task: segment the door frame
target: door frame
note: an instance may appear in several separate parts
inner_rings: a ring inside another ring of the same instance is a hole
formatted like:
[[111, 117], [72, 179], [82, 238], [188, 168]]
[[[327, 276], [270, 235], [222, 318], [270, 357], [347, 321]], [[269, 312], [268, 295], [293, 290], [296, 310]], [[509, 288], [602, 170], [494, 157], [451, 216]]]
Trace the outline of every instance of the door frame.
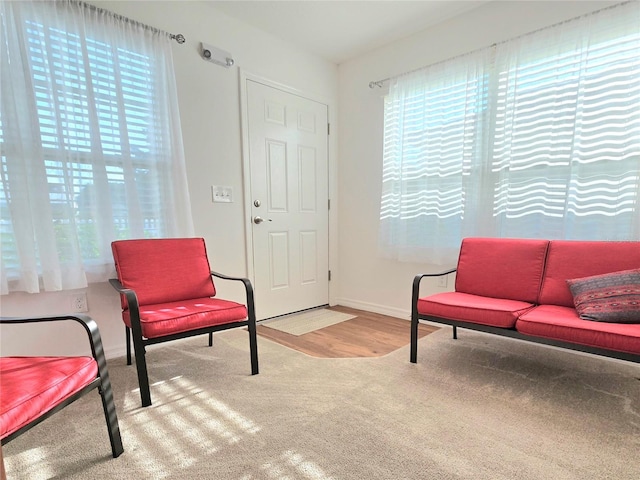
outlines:
[[331, 272], [331, 277], [328, 288], [328, 302], [330, 306], [335, 305], [335, 299], [337, 295], [337, 266], [336, 262], [337, 242], [337, 182], [334, 150], [336, 143], [336, 138], [334, 126], [337, 122], [333, 115], [332, 103], [325, 98], [286, 85], [246, 71], [241, 68], [239, 69], [240, 117], [241, 123], [243, 195], [245, 222], [244, 220], [247, 277], [255, 284], [254, 252], [253, 247], [252, 223], [251, 168], [249, 153], [249, 131], [247, 113], [247, 81], [252, 81], [325, 105], [327, 109], [327, 116], [331, 129], [327, 138], [328, 197], [330, 202], [328, 213], [328, 267]]

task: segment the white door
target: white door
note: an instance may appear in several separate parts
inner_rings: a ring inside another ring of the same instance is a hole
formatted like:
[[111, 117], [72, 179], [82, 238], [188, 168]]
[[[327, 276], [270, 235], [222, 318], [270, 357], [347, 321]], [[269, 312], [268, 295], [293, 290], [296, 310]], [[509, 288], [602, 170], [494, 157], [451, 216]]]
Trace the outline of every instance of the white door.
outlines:
[[327, 105], [247, 79], [247, 118], [250, 176], [250, 191], [255, 301], [258, 320], [328, 304], [328, 136]]

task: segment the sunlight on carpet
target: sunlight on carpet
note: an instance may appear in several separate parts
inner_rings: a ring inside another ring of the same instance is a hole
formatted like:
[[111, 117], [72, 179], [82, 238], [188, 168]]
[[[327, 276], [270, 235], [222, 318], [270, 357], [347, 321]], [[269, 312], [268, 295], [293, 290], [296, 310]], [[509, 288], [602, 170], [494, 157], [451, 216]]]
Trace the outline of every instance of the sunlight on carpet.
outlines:
[[324, 309], [319, 309], [290, 315], [260, 322], [260, 324], [283, 332], [298, 336], [355, 318], [356, 316], [340, 312]]

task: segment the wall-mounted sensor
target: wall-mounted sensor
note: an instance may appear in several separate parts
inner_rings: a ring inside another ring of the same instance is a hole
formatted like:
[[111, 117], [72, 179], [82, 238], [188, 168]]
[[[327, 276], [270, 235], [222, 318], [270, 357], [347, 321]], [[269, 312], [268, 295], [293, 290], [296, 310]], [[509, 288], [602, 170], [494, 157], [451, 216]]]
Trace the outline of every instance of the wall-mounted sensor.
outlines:
[[235, 63], [230, 53], [219, 48], [205, 44], [206, 43], [201, 43], [201, 54], [204, 60], [209, 61], [216, 64], [227, 68], [231, 67]]

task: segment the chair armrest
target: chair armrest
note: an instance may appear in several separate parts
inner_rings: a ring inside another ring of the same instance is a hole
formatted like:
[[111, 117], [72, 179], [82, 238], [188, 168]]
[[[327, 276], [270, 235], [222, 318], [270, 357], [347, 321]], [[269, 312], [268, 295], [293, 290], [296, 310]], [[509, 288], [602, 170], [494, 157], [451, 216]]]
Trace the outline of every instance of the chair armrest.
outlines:
[[125, 296], [129, 309], [131, 310], [135, 309], [137, 311], [139, 308], [137, 296], [134, 290], [124, 287], [118, 279], [109, 279], [109, 283], [121, 294]]
[[416, 305], [419, 297], [419, 292], [420, 284], [423, 278], [428, 277], [437, 277], [447, 275], [456, 272], [457, 268], [454, 268], [438, 273], [432, 273], [420, 274], [415, 277], [413, 282], [412, 293], [412, 305]]
[[212, 271], [211, 270], [211, 275], [215, 276], [215, 277], [227, 280], [233, 280], [247, 282], [251, 283], [250, 282], [247, 278], [230, 276], [218, 272]]
[[0, 317], [0, 324], [15, 324], [38, 323], [47, 322], [66, 321], [71, 320], [81, 324], [87, 333], [89, 341], [91, 346], [92, 356], [97, 359], [97, 355], [103, 354], [102, 343], [100, 333], [96, 323], [89, 315], [78, 314], [76, 315], [46, 316], [44, 317]]
[[255, 322], [255, 311], [254, 294], [252, 285], [249, 279], [241, 277], [235, 277], [226, 275], [215, 271], [211, 271], [211, 275], [218, 278], [225, 280], [235, 281], [239, 281], [243, 283], [245, 289], [247, 302], [248, 315], [249, 321]]
[[135, 315], [139, 322], [139, 306], [137, 296], [134, 290], [124, 287], [118, 279], [109, 279], [109, 283], [121, 294], [125, 296], [130, 313], [131, 317]]
[[43, 317], [0, 317], [0, 324], [20, 324], [63, 321], [74, 321], [82, 325], [88, 336], [92, 354], [98, 365], [99, 375], [103, 378], [106, 371], [106, 360], [100, 333], [97, 324], [92, 318], [87, 315], [79, 314], [74, 315], [47, 316]]
[[111, 278], [109, 282], [119, 293], [125, 297], [129, 312], [129, 317], [131, 325], [131, 328], [135, 334], [142, 338], [142, 329], [140, 321], [140, 314], [137, 296], [134, 290], [124, 287], [118, 279]]

